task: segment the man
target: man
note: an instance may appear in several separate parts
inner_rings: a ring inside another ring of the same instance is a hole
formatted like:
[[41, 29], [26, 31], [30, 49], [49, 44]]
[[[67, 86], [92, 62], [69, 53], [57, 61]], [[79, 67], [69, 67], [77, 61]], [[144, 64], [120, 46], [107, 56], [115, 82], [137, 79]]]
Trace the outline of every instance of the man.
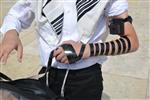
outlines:
[[[5, 34], [1, 44], [1, 50], [0, 57], [1, 61], [5, 64], [11, 51], [15, 49], [17, 50], [18, 61], [21, 62], [22, 57], [23, 53], [23, 48], [21, 42], [19, 38], [19, 33], [21, 29], [25, 29], [29, 27], [34, 19], [36, 23], [36, 29], [39, 36], [39, 46], [40, 50], [41, 62], [43, 66], [47, 66], [49, 55], [51, 51], [55, 51], [53, 55], [55, 58], [53, 62], [53, 66], [50, 70], [49, 79], [50, 88], [54, 90], [58, 95], [60, 95], [68, 100], [101, 100], [101, 98], [103, 87], [103, 82], [101, 70], [101, 64], [106, 60], [106, 56], [123, 54], [132, 52], [138, 50], [138, 40], [134, 29], [132, 23], [132, 17], [128, 15], [128, 5], [127, 0], [69, 0], [38, 0], [34, 1], [30, 0], [19, 0], [10, 10], [7, 16], [5, 17], [4, 22], [1, 28], [1, 32]], [[110, 30], [110, 34], [114, 34], [120, 37], [115, 40], [104, 42], [107, 36], [106, 31], [108, 26]]]

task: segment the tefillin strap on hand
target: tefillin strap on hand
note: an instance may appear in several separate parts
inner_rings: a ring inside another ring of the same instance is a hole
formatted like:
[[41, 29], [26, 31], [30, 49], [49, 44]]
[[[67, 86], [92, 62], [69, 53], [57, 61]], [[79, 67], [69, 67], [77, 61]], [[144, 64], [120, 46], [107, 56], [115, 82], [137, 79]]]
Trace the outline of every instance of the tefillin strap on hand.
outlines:
[[79, 55], [77, 55], [75, 50], [71, 44], [64, 44], [60, 46], [63, 48], [64, 52], [68, 59], [69, 63], [70, 64], [74, 63], [78, 61], [82, 58], [85, 48], [85, 45], [84, 44], [82, 45], [80, 50]]

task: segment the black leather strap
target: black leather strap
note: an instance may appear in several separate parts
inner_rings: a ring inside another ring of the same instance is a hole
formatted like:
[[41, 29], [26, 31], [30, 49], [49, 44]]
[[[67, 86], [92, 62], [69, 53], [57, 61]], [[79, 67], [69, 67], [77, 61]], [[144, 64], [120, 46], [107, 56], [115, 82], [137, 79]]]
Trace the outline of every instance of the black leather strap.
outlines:
[[99, 44], [97, 42], [95, 45], [96, 51], [95, 56], [98, 56], [100, 50], [99, 49]]
[[[64, 44], [60, 46], [63, 48], [66, 55], [68, 59], [70, 64], [73, 63], [74, 63], [82, 58], [85, 48], [86, 45], [84, 44], [82, 45], [79, 53], [79, 56], [77, 55], [72, 45], [70, 44]], [[54, 51], [52, 51], [49, 57], [47, 68], [46, 70], [48, 71], [50, 69], [52, 62], [53, 55]], [[43, 71], [42, 70], [42, 72], [43, 72]]]
[[84, 53], [86, 45], [84, 43], [81, 47], [79, 54], [78, 58], [79, 57], [81, 59]]
[[77, 62], [78, 61], [82, 58], [85, 48], [86, 45], [84, 44], [82, 45], [80, 50], [79, 55], [77, 55], [72, 45], [70, 44], [64, 44], [60, 46], [63, 48], [66, 55], [70, 64], [73, 63]]
[[42, 74], [46, 72], [47, 68], [46, 66], [43, 66], [39, 72], [38, 74]]
[[53, 54], [54, 54], [54, 50], [52, 51], [51, 52], [49, 58], [47, 68], [47, 72], [49, 70], [52, 64]]
[[123, 48], [122, 53], [125, 53], [126, 51], [127, 46], [126, 48], [126, 43], [124, 39], [122, 38], [120, 38], [120, 40], [122, 43], [122, 50]]
[[105, 46], [104, 43], [100, 43], [101, 50], [100, 55], [104, 55], [104, 52], [105, 48], [104, 50]]
[[131, 49], [131, 43], [130, 39], [126, 36], [123, 36], [121, 37], [127, 40], [128, 48], [127, 52], [129, 52]]
[[77, 55], [72, 45], [70, 44], [64, 44], [60, 46], [63, 48], [66, 55], [70, 64], [73, 63], [74, 63], [79, 60], [81, 59], [77, 56]]
[[115, 45], [114, 41], [109, 42], [111, 43], [111, 46], [112, 50], [111, 55], [114, 55], [115, 53]]
[[120, 40], [116, 40], [117, 46], [118, 46], [118, 50], [117, 54], [120, 54], [122, 49], [121, 47], [121, 43]]
[[126, 18], [122, 20], [125, 22], [130, 22], [132, 24], [133, 19], [131, 18], [133, 17], [129, 16]]
[[108, 55], [110, 50], [110, 46], [109, 42], [106, 42], [106, 44], [105, 55]]
[[89, 43], [90, 47], [90, 52], [91, 52], [90, 56], [94, 56], [94, 46], [92, 42], [90, 45]]

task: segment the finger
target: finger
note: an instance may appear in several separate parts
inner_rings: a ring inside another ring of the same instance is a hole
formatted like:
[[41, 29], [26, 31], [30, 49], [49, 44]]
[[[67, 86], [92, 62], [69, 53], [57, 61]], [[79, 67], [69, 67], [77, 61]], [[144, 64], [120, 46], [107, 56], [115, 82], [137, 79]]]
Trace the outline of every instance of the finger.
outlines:
[[65, 64], [69, 64], [69, 61], [67, 60], [63, 63]]
[[0, 47], [0, 60], [1, 62], [1, 58], [3, 54], [3, 49], [1, 44]]
[[0, 50], [0, 62], [1, 60], [2, 54], [2, 50]]
[[2, 64], [4, 64], [4, 66], [7, 62], [8, 57], [9, 53], [7, 52], [6, 51], [2, 57]]
[[22, 44], [20, 44], [17, 49], [17, 58], [19, 62], [22, 62], [23, 52], [23, 48]]
[[65, 55], [62, 51], [56, 58], [56, 60], [61, 61], [62, 58], [66, 56]]
[[61, 59], [61, 63], [64, 63], [68, 60], [66, 56]]
[[57, 48], [55, 51], [54, 49], [54, 53], [53, 56], [56, 57], [63, 52], [63, 51], [62, 47]]

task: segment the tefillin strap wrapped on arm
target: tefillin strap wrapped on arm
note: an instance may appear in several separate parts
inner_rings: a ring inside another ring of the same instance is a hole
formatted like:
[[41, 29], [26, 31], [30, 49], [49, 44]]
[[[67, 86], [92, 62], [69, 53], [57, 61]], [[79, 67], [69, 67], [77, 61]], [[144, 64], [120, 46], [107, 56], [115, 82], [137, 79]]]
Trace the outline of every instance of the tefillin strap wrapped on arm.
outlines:
[[99, 56], [104, 55], [108, 56], [111, 55], [115, 55], [124, 54], [130, 52], [131, 48], [131, 44], [130, 40], [127, 36], [123, 36], [118, 39], [113, 41], [102, 43], [92, 43], [88, 44], [90, 45], [90, 56]]
[[[121, 38], [112, 41], [101, 43], [91, 43], [89, 44], [90, 48], [90, 56], [100, 56], [105, 55], [107, 56], [112, 55], [116, 55], [123, 54], [127, 53], [131, 51], [131, 42], [129, 38], [125, 35], [124, 27], [124, 23], [126, 22], [130, 22], [132, 25], [132, 17], [130, 16], [126, 17], [128, 18], [123, 19], [119, 18], [121, 19], [112, 19], [110, 22], [109, 29], [110, 27], [110, 34], [117, 35], [121, 36], [119, 37]], [[82, 58], [85, 48], [85, 47], [87, 44], [85, 45], [84, 43], [81, 47], [79, 55], [77, 55], [72, 45], [70, 44], [64, 44], [60, 46], [63, 48], [66, 55], [68, 59], [70, 64], [80, 60]]]
[[113, 41], [101, 43], [92, 43], [88, 44], [90, 45], [90, 56], [96, 56], [107, 55], [105, 56], [110, 55], [117, 55], [127, 53], [131, 51], [131, 42], [129, 38], [125, 35], [124, 26], [125, 22], [130, 22], [132, 25], [132, 17], [130, 16], [126, 17], [128, 18], [123, 19], [119, 18], [121, 19], [111, 19], [110, 22], [109, 26], [110, 30], [110, 34], [115, 35], [119, 35], [120, 37], [120, 38]]

